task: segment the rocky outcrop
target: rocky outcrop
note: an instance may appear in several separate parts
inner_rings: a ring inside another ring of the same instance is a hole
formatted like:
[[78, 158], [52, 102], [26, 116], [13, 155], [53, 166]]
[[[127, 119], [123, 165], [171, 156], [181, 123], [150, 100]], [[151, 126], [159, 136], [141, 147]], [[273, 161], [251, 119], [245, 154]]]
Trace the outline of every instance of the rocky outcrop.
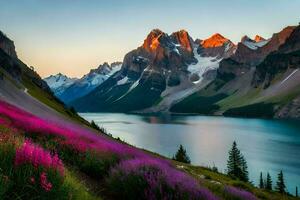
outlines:
[[[246, 73], [252, 68], [250, 67], [255, 67], [261, 63], [269, 54], [279, 49], [280, 46], [285, 43], [285, 42], [289, 37], [295, 28], [296, 27], [290, 26], [283, 29], [283, 30], [278, 33], [273, 34], [272, 38], [266, 40], [260, 36], [256, 36], [253, 41], [247, 36], [243, 36], [240, 43], [238, 43], [235, 53], [229, 58], [225, 59], [220, 62], [220, 66], [218, 71], [217, 76], [222, 79], [234, 78]], [[252, 84], [256, 86], [261, 83], [266, 71], [271, 70], [271, 71], [274, 69], [269, 69], [270, 67], [266, 66], [271, 63], [266, 58], [266, 63], [261, 65], [257, 67], [259, 72], [255, 73], [255, 77]], [[267, 81], [267, 86], [268, 84], [271, 79]]]
[[237, 77], [239, 77], [248, 72], [250, 69], [248, 65], [241, 63], [238, 62], [230, 58], [223, 60], [220, 62], [220, 66], [218, 70], [217, 71], [217, 76], [216, 78], [224, 81], [227, 82]]
[[280, 46], [279, 51], [281, 53], [289, 53], [294, 51], [298, 51], [300, 48], [300, 26], [296, 27], [298, 28], [290, 28], [294, 30], [293, 31], [287, 39], [285, 43], [282, 44], [282, 46]]
[[293, 100], [284, 106], [278, 111], [276, 112], [275, 116], [276, 118], [293, 119], [300, 119], [300, 95]]
[[240, 63], [246, 64], [250, 66], [255, 66], [262, 62], [266, 57], [268, 55], [272, 52], [278, 50], [278, 49], [286, 40], [290, 35], [294, 29], [296, 27], [290, 26], [283, 29], [283, 30], [278, 33], [273, 34], [273, 36], [268, 40], [257, 42], [255, 40], [251, 40], [249, 37], [245, 36], [242, 39], [240, 43], [238, 43], [236, 52], [235, 53], [231, 58], [236, 61]]
[[1, 49], [7, 54], [13, 58], [17, 58], [17, 54], [16, 54], [14, 42], [8, 38], [5, 34], [0, 31], [0, 49]]
[[265, 89], [270, 85], [272, 80], [279, 74], [284, 72], [289, 69], [295, 69], [300, 68], [300, 26], [296, 27], [298, 28], [293, 28], [293, 32], [289, 34], [289, 36], [284, 43], [280, 46], [278, 51], [275, 51], [268, 56], [261, 64], [257, 66], [252, 83], [256, 87], [262, 84]]

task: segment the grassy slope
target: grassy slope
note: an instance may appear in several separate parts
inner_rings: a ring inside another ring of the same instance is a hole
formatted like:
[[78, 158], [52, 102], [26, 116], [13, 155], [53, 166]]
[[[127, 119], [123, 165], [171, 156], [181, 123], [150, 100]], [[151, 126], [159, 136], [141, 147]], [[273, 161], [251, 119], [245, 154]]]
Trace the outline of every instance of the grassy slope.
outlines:
[[29, 94], [41, 102], [55, 110], [65, 116], [71, 119], [80, 123], [88, 124], [85, 120], [76, 113], [73, 112], [68, 108], [66, 106], [50, 93], [42, 89], [33, 82], [32, 83], [30, 76], [27, 74], [34, 73], [27, 68], [27, 66], [21, 63], [22, 68], [25, 72], [24, 74], [23, 72], [21, 79], [22, 79], [21, 83], [12, 78], [10, 74], [8, 73], [0, 66], [0, 75], [1, 75], [13, 84], [16, 88], [21, 89], [27, 89]]
[[281, 195], [273, 191], [267, 191], [253, 186], [252, 184], [239, 181], [240, 180], [235, 180], [223, 174], [215, 172], [208, 168], [196, 166], [187, 165], [180, 163], [176, 162], [178, 164], [185, 167], [182, 169], [196, 178], [217, 195], [220, 196], [222, 195], [221, 185], [228, 185], [237, 187], [242, 188], [246, 190], [251, 192], [260, 199], [281, 200], [289, 200], [298, 199], [296, 198], [291, 196]]
[[63, 104], [58, 101], [57, 100], [54, 96], [44, 91], [32, 82], [31, 82], [29, 78], [25, 76], [22, 77], [23, 84], [28, 90], [28, 92], [29, 94], [48, 106], [60, 113], [76, 121], [87, 124], [86, 123], [85, 120], [75, 113], [72, 113], [70, 109], [66, 108]]

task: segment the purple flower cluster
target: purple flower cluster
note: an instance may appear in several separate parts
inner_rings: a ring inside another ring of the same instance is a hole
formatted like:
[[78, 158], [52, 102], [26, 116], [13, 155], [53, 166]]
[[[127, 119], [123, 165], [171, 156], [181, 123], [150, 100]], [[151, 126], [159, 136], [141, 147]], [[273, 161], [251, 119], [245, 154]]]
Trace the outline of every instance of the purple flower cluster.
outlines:
[[49, 152], [38, 146], [34, 144], [33, 144], [28, 140], [26, 140], [21, 147], [16, 150], [15, 162], [15, 166], [17, 166], [28, 163], [33, 165], [33, 166], [37, 168], [37, 167], [42, 166], [49, 169], [52, 169], [57, 170], [62, 176], [64, 173], [64, 166], [62, 162], [59, 158], [57, 154], [56, 154], [52, 156]]
[[84, 152], [87, 150], [96, 150], [102, 152], [113, 153], [122, 157], [128, 156], [133, 157], [144, 155], [144, 152], [138, 149], [117, 142], [103, 135], [99, 135], [88, 129], [74, 123], [68, 122], [67, 120], [58, 124], [56, 119], [56, 121], [49, 119], [46, 120], [35, 116], [5, 102], [0, 101], [0, 114], [1, 114], [11, 119], [11, 123], [10, 126], [19, 128], [28, 132], [32, 132], [40, 134], [42, 133], [44, 134], [53, 135], [64, 139], [64, 144], [71, 146], [75, 148], [80, 152]]
[[240, 189], [230, 186], [225, 186], [225, 194], [238, 199], [243, 200], [257, 200], [257, 198], [251, 193], [247, 191]]
[[126, 160], [122, 162], [112, 169], [110, 175], [112, 178], [117, 177], [119, 182], [126, 181], [126, 179], [135, 176], [139, 176], [146, 182], [147, 186], [144, 192], [144, 198], [147, 199], [153, 200], [158, 198], [163, 199], [200, 199], [213, 200], [217, 199], [209, 190], [200, 187], [197, 181], [193, 177], [188, 176], [184, 173], [173, 168], [168, 162], [153, 158], [145, 158]]

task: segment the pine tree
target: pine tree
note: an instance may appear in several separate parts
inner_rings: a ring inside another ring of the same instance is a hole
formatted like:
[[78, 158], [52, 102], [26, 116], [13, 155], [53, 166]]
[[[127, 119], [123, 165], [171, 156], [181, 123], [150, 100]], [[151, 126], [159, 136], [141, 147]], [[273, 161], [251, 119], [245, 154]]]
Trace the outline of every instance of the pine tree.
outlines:
[[298, 197], [298, 187], [296, 185], [296, 192], [295, 196]]
[[285, 188], [286, 190], [286, 188], [284, 180], [283, 172], [281, 170], [280, 173], [278, 175], [278, 179], [276, 185], [276, 189], [278, 192], [284, 194], [282, 193], [286, 193]]
[[263, 189], [264, 188], [264, 184], [262, 172], [261, 171], [260, 176], [259, 188]]
[[249, 180], [249, 176], [247, 163], [243, 155], [241, 153], [241, 171], [242, 171], [240, 179], [243, 181], [248, 182]]
[[174, 157], [173, 155], [173, 160], [180, 161], [178, 162], [189, 163], [187, 164], [191, 163], [191, 161], [186, 151], [182, 145], [181, 144], [178, 150], [175, 155]]
[[272, 190], [272, 182], [271, 177], [269, 173], [267, 173], [267, 176], [265, 188], [267, 190]]
[[90, 124], [92, 128], [96, 129], [96, 130], [100, 131], [100, 128], [94, 121], [93, 119]]
[[239, 179], [243, 181], [248, 181], [248, 174], [247, 165], [246, 161], [237, 146], [236, 142], [234, 141], [231, 149], [229, 152], [229, 157], [227, 163], [227, 173], [228, 175]]

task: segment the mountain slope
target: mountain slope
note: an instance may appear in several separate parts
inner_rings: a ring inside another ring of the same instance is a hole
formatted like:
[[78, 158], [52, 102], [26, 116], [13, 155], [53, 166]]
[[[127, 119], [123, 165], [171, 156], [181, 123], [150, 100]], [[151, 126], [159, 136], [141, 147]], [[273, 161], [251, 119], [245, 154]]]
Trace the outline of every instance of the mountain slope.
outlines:
[[[37, 113], [43, 113], [48, 117], [47, 113], [59, 112], [63, 116], [67, 116], [73, 118], [74, 120], [86, 123], [83, 119], [66, 107], [60, 100], [55, 97], [45, 81], [43, 81], [39, 75], [34, 71], [32, 67], [30, 68], [26, 65], [20, 60], [16, 57], [17, 53], [12, 51], [14, 48], [13, 42], [4, 35], [0, 35], [0, 38], [2, 38], [2, 45], [0, 49], [0, 99], [3, 99], [26, 110]], [[10, 49], [9, 53], [8, 55], [6, 48]], [[3, 45], [5, 48], [2, 49]]]

